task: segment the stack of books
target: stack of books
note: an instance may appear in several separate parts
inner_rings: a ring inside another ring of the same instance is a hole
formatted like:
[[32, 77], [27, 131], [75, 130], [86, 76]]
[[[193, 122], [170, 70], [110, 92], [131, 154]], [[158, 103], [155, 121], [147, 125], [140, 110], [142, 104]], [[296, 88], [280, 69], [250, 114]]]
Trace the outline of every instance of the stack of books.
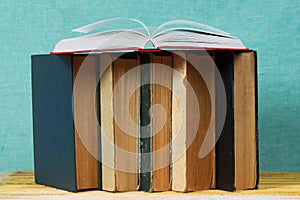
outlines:
[[[220, 30], [194, 22], [177, 20], [164, 23], [150, 34], [148, 29], [144, 33], [134, 30], [121, 29], [108, 31], [60, 41], [49, 55], [32, 55], [32, 78], [35, 178], [37, 183], [71, 191], [77, 191], [89, 189], [98, 189], [108, 191], [174, 191], [185, 192], [212, 189], [222, 189], [231, 191], [258, 188], [257, 101], [257, 77], [256, 52], [245, 47], [240, 40]], [[75, 29], [81, 32], [88, 32], [106, 23], [125, 19], [110, 19]], [[168, 28], [168, 26], [182, 24], [189, 28], [178, 27]], [[132, 19], [126, 19], [140, 24], [145, 27], [142, 22]]]

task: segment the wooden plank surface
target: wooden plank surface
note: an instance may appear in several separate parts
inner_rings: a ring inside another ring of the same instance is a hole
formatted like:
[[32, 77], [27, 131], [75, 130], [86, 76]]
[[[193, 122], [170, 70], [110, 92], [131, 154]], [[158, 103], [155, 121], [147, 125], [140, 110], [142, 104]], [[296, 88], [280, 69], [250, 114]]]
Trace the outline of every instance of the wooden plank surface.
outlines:
[[11, 173], [8, 178], [0, 181], [0, 199], [56, 199], [65, 200], [70, 199], [74, 200], [81, 199], [87, 199], [91, 200], [96, 199], [110, 199], [114, 200], [125, 199], [131, 200], [132, 199], [149, 199], [153, 200], [164, 199], [186, 200], [187, 199], [199, 200], [210, 199], [236, 200], [240, 199], [255, 200], [262, 199], [266, 200], [283, 199], [289, 200], [300, 199], [300, 173], [268, 172], [264, 172], [260, 173], [260, 184], [258, 190], [248, 190], [232, 192], [217, 190], [204, 190], [199, 192], [181, 193], [169, 191], [170, 192], [156, 192], [152, 193], [144, 192], [119, 192], [115, 193], [96, 190], [84, 191], [78, 193], [74, 193], [45, 186], [34, 184], [34, 175], [33, 171], [16, 171], [18, 172]]

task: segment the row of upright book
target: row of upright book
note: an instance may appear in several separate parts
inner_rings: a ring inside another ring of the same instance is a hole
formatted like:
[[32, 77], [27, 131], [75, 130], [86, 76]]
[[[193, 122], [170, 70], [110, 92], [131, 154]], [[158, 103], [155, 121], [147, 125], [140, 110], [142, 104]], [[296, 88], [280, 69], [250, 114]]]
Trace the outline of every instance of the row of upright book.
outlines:
[[35, 178], [37, 183], [71, 191], [77, 191], [89, 189], [98, 189], [108, 191], [174, 191], [185, 192], [211, 189], [238, 190], [258, 188], [257, 107], [256, 52], [249, 50], [212, 50], [158, 51], [135, 51], [131, 52], [51, 55], [32, 55], [32, 78]]

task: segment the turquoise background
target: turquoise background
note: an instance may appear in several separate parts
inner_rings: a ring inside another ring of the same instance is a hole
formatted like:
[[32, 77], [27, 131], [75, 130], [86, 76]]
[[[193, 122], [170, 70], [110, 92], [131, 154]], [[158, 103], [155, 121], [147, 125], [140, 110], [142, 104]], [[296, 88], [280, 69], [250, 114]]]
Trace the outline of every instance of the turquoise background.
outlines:
[[285, 1], [275, 0], [256, 1], [250, 0], [204, 1], [185, 1], [181, 0], [165, 1], [134, 1], [126, 0], [114, 1], [110, 0], [94, 1], [85, 0], [79, 1], [67, 0], [61, 1], [1, 0], [0, 7], [0, 143], [0, 171], [9, 171], [33, 169], [33, 158], [31, 92], [31, 69], [30, 56], [34, 54], [49, 53], [60, 39], [78, 36], [70, 31], [80, 26], [108, 18], [119, 17], [130, 17], [142, 20], [148, 26], [156, 26], [168, 20], [179, 19], [194, 20], [226, 31], [241, 39], [247, 47], [258, 50], [259, 121], [259, 141], [260, 171], [300, 171], [300, 88], [299, 84], [300, 78], [299, 62], [300, 48], [300, 1], [296, 0]]

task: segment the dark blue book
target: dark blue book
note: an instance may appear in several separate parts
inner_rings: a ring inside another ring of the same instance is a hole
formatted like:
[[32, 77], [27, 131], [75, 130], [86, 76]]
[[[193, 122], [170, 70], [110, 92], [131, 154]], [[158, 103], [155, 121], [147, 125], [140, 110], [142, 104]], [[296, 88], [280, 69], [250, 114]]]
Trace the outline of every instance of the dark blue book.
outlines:
[[[100, 146], [99, 135], [99, 131], [94, 121], [90, 122], [87, 118], [78, 118], [76, 126], [74, 119], [83, 115], [88, 118], [90, 113], [85, 112], [86, 105], [80, 105], [85, 101], [89, 101], [93, 102], [90, 108], [96, 116], [96, 122], [99, 115], [98, 103], [94, 100], [99, 97], [99, 93], [95, 93], [89, 94], [91, 86], [98, 88], [97, 76], [98, 72], [97, 65], [97, 59], [90, 57], [84, 62], [86, 56], [74, 55], [37, 55], [32, 57], [32, 82], [33, 116], [34, 150], [34, 163], [35, 179], [36, 183], [50, 186], [71, 191], [76, 191], [86, 189], [92, 189], [101, 188], [101, 165], [99, 161], [99, 157], [98, 150]], [[78, 69], [88, 64], [92, 70], [81, 74], [86, 81], [78, 84], [78, 90], [74, 97], [74, 83]]]

